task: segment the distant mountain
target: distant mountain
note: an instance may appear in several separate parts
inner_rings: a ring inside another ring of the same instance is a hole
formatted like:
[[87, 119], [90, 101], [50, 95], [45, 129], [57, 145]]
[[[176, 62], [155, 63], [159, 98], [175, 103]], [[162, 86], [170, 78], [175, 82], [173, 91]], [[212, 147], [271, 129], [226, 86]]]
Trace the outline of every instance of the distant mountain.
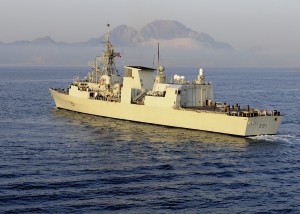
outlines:
[[53, 40], [53, 39], [48, 36], [45, 37], [39, 38], [38, 38], [32, 41], [31, 44], [31, 45], [38, 46], [51, 46], [55, 45], [54, 46], [58, 44]]
[[[173, 47], [179, 46], [184, 47], [185, 45], [190, 46], [198, 46], [209, 49], [234, 50], [230, 44], [217, 41], [207, 33], [199, 33], [188, 28], [181, 23], [177, 21], [169, 20], [157, 20], [147, 24], [139, 31], [125, 25], [121, 25], [111, 30], [110, 35], [112, 43], [116, 46], [130, 47], [134, 46], [145, 45], [156, 45], [157, 41], [159, 41]], [[97, 38], [92, 38], [87, 41], [83, 42], [75, 43], [57, 42], [48, 36], [35, 39], [31, 41], [23, 40], [5, 44], [0, 42], [0, 44], [4, 45], [17, 46], [82, 46], [93, 47], [100, 46], [102, 42], [106, 42], [106, 34], [105, 34]]]
[[[125, 25], [122, 25], [117, 27], [111, 31], [111, 40], [116, 43], [116, 45], [130, 46], [136, 43], [136, 37], [138, 36], [138, 32], [134, 29]], [[104, 41], [106, 40], [104, 35], [100, 37], [100, 41]]]
[[157, 40], [161, 39], [165, 40], [169, 40], [179, 38], [187, 38], [190, 36], [188, 35], [192, 30], [188, 28], [182, 24], [176, 21], [164, 20], [157, 20], [147, 24], [142, 28], [140, 32], [140, 36], [145, 40], [155, 39]]
[[167, 20], [157, 20], [150, 23], [149, 23], [141, 29], [140, 34], [141, 38], [145, 40], [149, 40], [153, 39], [158, 40], [164, 39], [162, 40], [172, 40], [180, 38], [183, 39], [191, 39], [200, 42], [200, 45], [206, 48], [231, 50], [233, 49], [231, 45], [226, 43], [215, 41], [216, 40], [209, 35], [210, 34], [204, 33], [199, 33], [188, 28], [181, 23], [177, 21]]
[[[168, 20], [157, 20], [147, 24], [139, 30], [136, 30], [131, 27], [124, 25], [117, 26], [110, 31], [110, 39], [116, 50], [117, 51], [125, 50], [121, 60], [123, 64], [136, 64], [149, 66], [153, 66], [153, 56], [157, 50], [157, 42], [159, 42], [161, 47], [161, 61], [164, 65], [179, 66], [205, 65], [214, 66], [224, 65], [230, 66], [235, 62], [239, 63], [244, 62], [249, 63], [249, 60], [244, 60], [240, 56], [238, 52], [234, 50], [230, 44], [218, 41], [208, 34], [201, 32], [197, 32], [187, 27], [178, 21]], [[106, 37], [106, 33], [97, 38], [92, 38], [86, 41], [74, 43], [61, 42], [57, 42], [48, 36], [35, 39], [31, 41], [23, 40], [10, 43], [0, 43], [1, 47], [0, 52], [0, 64], [57, 65], [86, 65], [88, 61], [93, 60], [95, 56], [101, 55]]]
[[[135, 40], [138, 34], [138, 32], [134, 29], [125, 25], [120, 25], [112, 30], [110, 33], [110, 38], [113, 44], [117, 46], [131, 46], [135, 44]], [[105, 34], [100, 37], [96, 38], [92, 38], [85, 42], [79, 43], [80, 45], [95, 46], [99, 46], [101, 42], [105, 42], [106, 40], [106, 34]]]
[[[162, 41], [160, 42], [168, 41], [168, 44], [172, 46], [177, 46], [179, 42], [182, 44], [188, 44], [197, 45], [201, 46], [205, 48], [214, 49], [233, 50], [232, 46], [229, 44], [217, 41], [207, 33], [199, 33], [188, 28], [181, 23], [177, 21], [167, 20], [157, 20], [147, 24], [139, 31], [125, 25], [121, 25], [113, 29], [110, 33], [112, 43], [116, 46], [137, 46], [145, 44], [152, 44], [153, 42]], [[92, 38], [85, 42], [77, 43], [77, 45], [90, 46], [99, 46], [101, 42], [103, 42], [107, 39], [105, 34], [100, 37], [96, 38]]]
[[53, 39], [48, 36], [44, 37], [41, 37], [31, 41], [24, 40], [18, 41], [16, 41], [12, 43], [8, 43], [8, 45], [21, 46], [29, 45], [32, 46], [55, 46], [59, 44], [53, 40]]

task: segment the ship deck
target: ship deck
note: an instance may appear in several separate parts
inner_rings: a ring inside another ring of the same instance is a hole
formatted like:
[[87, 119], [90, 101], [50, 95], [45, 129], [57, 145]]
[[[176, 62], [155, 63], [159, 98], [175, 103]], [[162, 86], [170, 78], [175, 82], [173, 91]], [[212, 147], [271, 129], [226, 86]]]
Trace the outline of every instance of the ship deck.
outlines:
[[[245, 117], [250, 117], [269, 116], [282, 116], [282, 115], [279, 111], [275, 110], [262, 110], [251, 108], [249, 106], [245, 108], [235, 107], [225, 106], [227, 107], [206, 106], [193, 106], [191, 107], [177, 107], [173, 109], [175, 109], [187, 111], [204, 112], [214, 113], [219, 114], [226, 114], [230, 116]], [[120, 102], [120, 98], [110, 98], [108, 99], [104, 97], [92, 97], [88, 99], [90, 99], [106, 101], [113, 102]], [[68, 95], [68, 90], [63, 89], [59, 88], [50, 88], [60, 93]], [[137, 104], [137, 105], [141, 105], [142, 104]], [[136, 105], [136, 103], [132, 104]]]
[[226, 114], [230, 116], [247, 117], [269, 116], [282, 116], [279, 111], [275, 110], [271, 111], [267, 110], [262, 110], [250, 108], [243, 108], [235, 109], [227, 107], [228, 108], [220, 107], [212, 107], [206, 106], [202, 107], [198, 106], [199, 107], [183, 107], [178, 109], [190, 111], [208, 112], [213, 113]]

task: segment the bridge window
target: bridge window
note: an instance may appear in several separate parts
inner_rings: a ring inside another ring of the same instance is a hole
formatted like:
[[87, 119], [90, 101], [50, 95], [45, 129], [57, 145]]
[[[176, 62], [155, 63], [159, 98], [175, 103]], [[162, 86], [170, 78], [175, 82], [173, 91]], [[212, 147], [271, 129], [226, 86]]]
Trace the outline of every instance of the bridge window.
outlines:
[[126, 68], [124, 74], [125, 77], [132, 77], [132, 69], [128, 68]]

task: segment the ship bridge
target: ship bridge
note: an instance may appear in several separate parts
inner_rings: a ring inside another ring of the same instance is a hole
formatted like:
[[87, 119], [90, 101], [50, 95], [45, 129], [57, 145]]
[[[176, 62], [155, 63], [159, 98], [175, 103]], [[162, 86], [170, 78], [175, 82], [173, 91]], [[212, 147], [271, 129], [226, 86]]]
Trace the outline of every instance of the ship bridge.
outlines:
[[133, 98], [135, 98], [140, 94], [145, 92], [146, 91], [152, 90], [153, 86], [154, 72], [157, 69], [141, 66], [125, 66], [124, 69], [124, 73], [123, 82], [121, 102], [124, 103], [128, 103], [128, 104], [132, 102]]

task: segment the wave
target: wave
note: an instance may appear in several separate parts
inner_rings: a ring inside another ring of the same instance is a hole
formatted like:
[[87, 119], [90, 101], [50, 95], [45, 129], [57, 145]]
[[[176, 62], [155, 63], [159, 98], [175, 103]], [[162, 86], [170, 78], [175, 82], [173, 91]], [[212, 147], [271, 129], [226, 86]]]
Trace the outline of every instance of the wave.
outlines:
[[262, 141], [275, 142], [289, 143], [291, 144], [300, 143], [300, 136], [294, 135], [282, 135], [278, 134], [280, 135], [262, 135], [258, 136], [248, 137], [250, 139]]

